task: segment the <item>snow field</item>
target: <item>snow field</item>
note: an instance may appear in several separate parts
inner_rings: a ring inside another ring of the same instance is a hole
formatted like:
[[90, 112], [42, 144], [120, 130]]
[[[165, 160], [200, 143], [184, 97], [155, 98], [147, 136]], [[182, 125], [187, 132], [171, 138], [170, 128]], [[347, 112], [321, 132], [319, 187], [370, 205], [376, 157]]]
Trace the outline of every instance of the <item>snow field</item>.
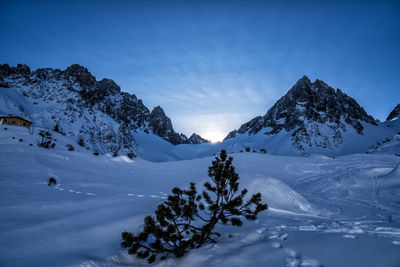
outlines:
[[[148, 266], [147, 263], [127, 254], [119, 245], [121, 232], [125, 230], [134, 232], [141, 229], [144, 216], [152, 214], [157, 206], [169, 193], [174, 186], [187, 187], [191, 181], [196, 181], [199, 191], [203, 182], [207, 180], [207, 169], [213, 158], [209, 157], [198, 159], [155, 163], [141, 159], [130, 160], [126, 158], [107, 155], [94, 156], [91, 152], [79, 147], [69, 152], [65, 146], [70, 140], [58, 134], [53, 135], [58, 140], [55, 148], [49, 150], [37, 147], [38, 135], [32, 135], [24, 128], [7, 126], [8, 130], [0, 126], [0, 139], [0, 266]], [[399, 157], [388, 155], [348, 155], [334, 159], [318, 155], [303, 157], [276, 156], [253, 153], [233, 153], [235, 167], [241, 178], [240, 185], [249, 189], [250, 193], [261, 192], [270, 209], [261, 214], [256, 222], [245, 222], [242, 228], [220, 226], [217, 230], [223, 234], [216, 243], [191, 251], [184, 257], [155, 263], [155, 266], [400, 266], [400, 226]], [[57, 186], [46, 186], [50, 177], [56, 178]]]

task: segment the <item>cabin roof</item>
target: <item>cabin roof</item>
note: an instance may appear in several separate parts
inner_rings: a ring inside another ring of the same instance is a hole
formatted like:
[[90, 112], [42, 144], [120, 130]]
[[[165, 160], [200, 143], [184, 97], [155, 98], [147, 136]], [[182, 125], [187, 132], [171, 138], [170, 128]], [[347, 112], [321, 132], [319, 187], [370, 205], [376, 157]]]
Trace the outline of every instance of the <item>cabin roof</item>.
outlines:
[[19, 116], [11, 116], [7, 115], [9, 116], [0, 115], [0, 119], [7, 118], [16, 118], [32, 124], [32, 122]]

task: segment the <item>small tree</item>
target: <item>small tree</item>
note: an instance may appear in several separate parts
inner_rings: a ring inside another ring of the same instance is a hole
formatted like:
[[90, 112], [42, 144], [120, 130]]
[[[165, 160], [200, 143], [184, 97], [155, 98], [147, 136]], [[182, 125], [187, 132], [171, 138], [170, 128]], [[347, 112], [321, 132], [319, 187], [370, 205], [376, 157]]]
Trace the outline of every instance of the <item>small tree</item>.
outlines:
[[79, 146], [84, 147], [85, 143], [84, 139], [83, 138], [79, 138], [77, 143], [78, 143]]
[[53, 139], [50, 132], [48, 131], [41, 130], [38, 135], [42, 137], [41, 142], [38, 142], [38, 146], [41, 147], [49, 149], [50, 148], [54, 148], [55, 146], [55, 142], [54, 144]]
[[188, 191], [177, 188], [172, 189], [173, 195], [168, 196], [168, 199], [159, 205], [154, 216], [147, 216], [144, 221], [144, 229], [136, 235], [129, 232], [122, 232], [122, 247], [129, 248], [128, 253], [135, 254], [151, 263], [156, 260], [156, 256], [160, 254], [162, 260], [172, 254], [178, 257], [183, 256], [188, 250], [200, 247], [207, 242], [216, 242], [214, 238], [221, 235], [213, 230], [217, 224], [241, 226], [243, 217], [248, 220], [255, 220], [260, 212], [267, 209], [267, 205], [261, 202], [261, 193], [254, 194], [245, 202], [244, 198], [247, 193], [246, 189], [239, 191], [239, 178], [232, 163], [232, 157], [227, 157], [226, 151], [222, 150], [219, 156], [215, 158], [208, 170], [208, 174], [212, 181], [204, 183], [205, 190], [197, 194], [195, 183], [191, 183]]
[[53, 127], [53, 131], [60, 133], [60, 131], [59, 124], [57, 124]]
[[57, 182], [55, 178], [54, 177], [50, 177], [48, 182], [48, 186], [52, 186], [57, 184]]
[[137, 157], [135, 153], [132, 152], [128, 152], [127, 155], [129, 159], [132, 159]]

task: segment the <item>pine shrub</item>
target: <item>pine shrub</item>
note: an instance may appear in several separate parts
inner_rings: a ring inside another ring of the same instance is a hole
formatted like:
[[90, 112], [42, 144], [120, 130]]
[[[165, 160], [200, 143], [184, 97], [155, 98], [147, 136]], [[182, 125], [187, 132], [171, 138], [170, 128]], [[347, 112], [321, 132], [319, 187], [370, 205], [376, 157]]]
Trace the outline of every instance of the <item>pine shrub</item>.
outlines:
[[47, 148], [47, 149], [56, 147], [55, 146], [55, 142], [54, 144], [53, 139], [50, 132], [48, 131], [41, 130], [39, 133], [39, 136], [43, 137], [42, 138], [40, 142], [38, 144], [39, 147]]
[[195, 183], [190, 183], [189, 189], [185, 190], [178, 188], [174, 188], [170, 196], [158, 206], [154, 216], [147, 216], [144, 220], [143, 230], [135, 235], [130, 232], [123, 232], [121, 245], [128, 249], [128, 254], [135, 254], [140, 258], [146, 259], [150, 263], [154, 262], [159, 255], [162, 261], [172, 255], [180, 257], [191, 249], [200, 247], [208, 242], [216, 242], [215, 238], [221, 235], [213, 230], [217, 224], [237, 226], [242, 226], [242, 219], [256, 220], [259, 213], [267, 209], [267, 205], [261, 202], [261, 193], [253, 194], [248, 200], [244, 200], [248, 189], [239, 190], [239, 176], [232, 165], [233, 157], [227, 157], [226, 151], [222, 150], [219, 156], [215, 158], [208, 170], [208, 175], [211, 180], [204, 183], [204, 189], [201, 193], [197, 192]]

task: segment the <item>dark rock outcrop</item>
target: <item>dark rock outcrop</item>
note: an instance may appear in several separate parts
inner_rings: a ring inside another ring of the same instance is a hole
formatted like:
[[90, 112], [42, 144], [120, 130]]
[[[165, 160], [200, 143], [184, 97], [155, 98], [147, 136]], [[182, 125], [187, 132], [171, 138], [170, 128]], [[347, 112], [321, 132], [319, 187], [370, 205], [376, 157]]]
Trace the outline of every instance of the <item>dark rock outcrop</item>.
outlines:
[[400, 117], [400, 104], [398, 104], [391, 112], [388, 116], [386, 120], [387, 121], [391, 120], [397, 117]]
[[167, 140], [173, 144], [187, 143], [187, 139], [184, 135], [182, 136], [174, 131], [170, 118], [168, 118], [165, 114], [163, 110], [159, 105], [152, 110], [150, 114], [149, 127], [152, 131], [154, 133], [164, 139]]
[[191, 144], [195, 144], [210, 143], [210, 141], [203, 138], [199, 135], [194, 133], [189, 137], [189, 143]]

